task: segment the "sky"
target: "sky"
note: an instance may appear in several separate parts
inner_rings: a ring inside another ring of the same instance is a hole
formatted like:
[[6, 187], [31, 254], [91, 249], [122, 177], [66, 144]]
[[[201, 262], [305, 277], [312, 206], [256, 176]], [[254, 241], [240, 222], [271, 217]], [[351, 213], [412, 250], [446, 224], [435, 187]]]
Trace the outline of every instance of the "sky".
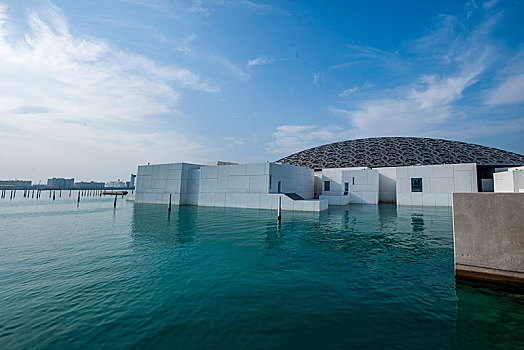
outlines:
[[51, 177], [73, 177], [77, 180], [127, 180], [139, 164], [206, 161], [257, 162], [274, 161], [295, 152], [322, 144], [364, 137], [399, 136], [434, 137], [475, 143], [524, 154], [524, 1], [355, 1], [169, 0], [0, 0], [0, 179], [29, 179], [37, 183]]

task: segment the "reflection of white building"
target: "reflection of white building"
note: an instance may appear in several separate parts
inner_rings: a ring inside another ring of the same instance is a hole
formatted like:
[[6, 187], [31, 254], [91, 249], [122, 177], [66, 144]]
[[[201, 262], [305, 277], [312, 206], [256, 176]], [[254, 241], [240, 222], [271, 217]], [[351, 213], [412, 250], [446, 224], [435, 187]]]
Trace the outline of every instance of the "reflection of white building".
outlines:
[[271, 209], [276, 209], [280, 200], [284, 210], [310, 211], [321, 211], [332, 205], [344, 205], [352, 203], [371, 204], [390, 202], [402, 205], [452, 206], [452, 192], [524, 191], [524, 168], [507, 168], [524, 164], [524, 156], [513, 153], [477, 145], [445, 140], [418, 138], [387, 137], [346, 141], [317, 147], [294, 154], [275, 163], [241, 164], [218, 162], [202, 164], [179, 163], [142, 166], [138, 168], [135, 200], [139, 203], [168, 203], [170, 197], [173, 204]]

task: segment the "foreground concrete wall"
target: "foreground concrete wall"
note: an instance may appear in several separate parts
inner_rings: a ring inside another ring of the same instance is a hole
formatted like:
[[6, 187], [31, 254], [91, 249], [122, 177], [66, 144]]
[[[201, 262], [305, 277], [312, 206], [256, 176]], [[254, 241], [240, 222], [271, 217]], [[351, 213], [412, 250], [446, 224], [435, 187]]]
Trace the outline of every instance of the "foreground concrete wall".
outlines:
[[498, 281], [524, 283], [524, 193], [453, 193], [453, 215], [455, 258], [455, 268], [457, 276], [461, 276]]

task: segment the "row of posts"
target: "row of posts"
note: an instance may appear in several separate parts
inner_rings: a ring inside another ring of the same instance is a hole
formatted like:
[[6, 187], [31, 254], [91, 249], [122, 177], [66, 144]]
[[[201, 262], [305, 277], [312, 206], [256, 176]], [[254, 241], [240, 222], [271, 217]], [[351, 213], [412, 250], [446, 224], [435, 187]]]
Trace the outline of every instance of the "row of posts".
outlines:
[[[78, 190], [77, 204], [77, 208], [82, 197], [92, 197], [97, 196], [101, 197], [103, 194], [103, 190]], [[23, 198], [35, 198], [35, 191], [36, 191], [36, 197], [37, 199], [41, 197], [42, 191], [41, 189], [37, 189], [37, 190], [23, 190]], [[16, 194], [17, 190], [8, 190], [2, 189], [0, 195], [1, 200], [5, 198], [8, 191], [10, 192], [10, 199], [16, 198]], [[49, 198], [53, 197], [52, 198], [53, 202], [56, 198], [56, 191], [60, 199], [62, 196], [62, 190], [49, 190]], [[116, 208], [117, 203], [117, 199], [119, 195], [115, 194], [114, 207]], [[71, 197], [73, 190], [69, 190], [69, 197]], [[122, 198], [124, 197], [124, 194], [121, 194]], [[169, 211], [171, 210], [171, 206], [169, 206]], [[170, 196], [170, 203], [171, 201], [171, 194]], [[132, 194], [134, 192], [132, 189]]]
[[[101, 197], [103, 193], [103, 190], [78, 190], [78, 195], [84, 197], [84, 196], [89, 197], [99, 196]], [[23, 190], [23, 198], [35, 198], [35, 193], [37, 199], [41, 197], [42, 192], [41, 188], [36, 190]], [[3, 189], [1, 191], [0, 198], [2, 199], [6, 198], [8, 192], [10, 192], [10, 199], [16, 198], [16, 192], [22, 190], [9, 190]], [[62, 190], [49, 190], [49, 198], [56, 199], [56, 192], [58, 192], [58, 197], [61, 198], [62, 196]], [[73, 190], [69, 190], [69, 196], [70, 198]]]

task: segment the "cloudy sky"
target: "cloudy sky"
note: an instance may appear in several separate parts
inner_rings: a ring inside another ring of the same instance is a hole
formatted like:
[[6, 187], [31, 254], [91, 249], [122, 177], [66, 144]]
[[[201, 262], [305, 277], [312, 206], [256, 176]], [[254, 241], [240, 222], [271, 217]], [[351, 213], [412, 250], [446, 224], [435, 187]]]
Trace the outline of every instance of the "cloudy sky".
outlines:
[[45, 182], [48, 177], [74, 177], [79, 180], [127, 179], [140, 163], [221, 160], [239, 162], [271, 161], [305, 148], [352, 138], [384, 136], [426, 136], [473, 142], [524, 154], [524, 1], [385, 1], [381, 2], [353, 1], [172, 0], [41, 0], [13, 1], [0, 0], [0, 179], [19, 178]]

